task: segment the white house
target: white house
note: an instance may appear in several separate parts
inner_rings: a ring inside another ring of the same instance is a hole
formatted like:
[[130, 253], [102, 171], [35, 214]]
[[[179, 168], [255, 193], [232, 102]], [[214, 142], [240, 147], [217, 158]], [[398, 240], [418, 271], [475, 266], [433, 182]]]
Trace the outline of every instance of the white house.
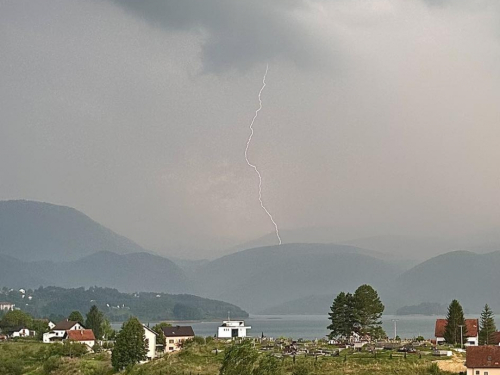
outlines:
[[145, 338], [146, 346], [148, 351], [146, 355], [149, 361], [155, 358], [156, 358], [156, 349], [157, 337], [157, 333], [155, 332], [145, 325], [143, 325], [145, 332]]
[[67, 319], [57, 323], [49, 332], [43, 334], [43, 343], [50, 343], [58, 341], [62, 341], [63, 338], [67, 331], [74, 330], [83, 330], [85, 329], [79, 322], [69, 321]]
[[218, 327], [218, 331], [217, 336], [219, 338], [242, 338], [247, 337], [247, 330], [251, 329], [251, 326], [245, 326], [245, 321], [236, 321], [226, 320], [228, 321], [223, 321], [222, 325]]
[[15, 304], [8, 302], [0, 302], [0, 310], [3, 311], [7, 311], [14, 310], [15, 306]]
[[165, 354], [166, 353], [177, 351], [181, 349], [182, 343], [183, 341], [194, 338], [195, 334], [191, 326], [177, 326], [175, 327], [163, 327], [163, 332], [165, 336], [166, 340], [166, 344], [164, 350]]
[[13, 329], [8, 332], [12, 338], [19, 337], [32, 337], [36, 335], [36, 332], [27, 328], [23, 326], [21, 326]]
[[71, 330], [67, 330], [63, 336], [63, 340], [67, 340], [81, 343], [87, 345], [88, 349], [92, 349], [95, 344], [96, 340], [93, 331], [90, 329], [73, 329]]
[[466, 353], [466, 359], [467, 375], [500, 375], [500, 346], [472, 346], [467, 348]]
[[[464, 346], [477, 346], [479, 342], [479, 323], [478, 319], [465, 319], [466, 330], [464, 330], [464, 336], [463, 338]], [[437, 319], [436, 321], [435, 330], [436, 344], [441, 344], [445, 342], [444, 335], [447, 323], [447, 319]]]

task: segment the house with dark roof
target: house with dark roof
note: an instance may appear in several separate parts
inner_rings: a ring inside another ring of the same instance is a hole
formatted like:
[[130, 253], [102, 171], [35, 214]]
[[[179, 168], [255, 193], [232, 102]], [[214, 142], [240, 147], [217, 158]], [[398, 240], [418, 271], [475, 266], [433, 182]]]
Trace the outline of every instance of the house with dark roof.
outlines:
[[[466, 330], [464, 330], [464, 338], [463, 338], [465, 346], [477, 346], [479, 339], [479, 319], [465, 319]], [[447, 323], [447, 319], [437, 319], [435, 326], [435, 334], [436, 344], [441, 344], [445, 343], [444, 335]]]
[[43, 343], [49, 343], [59, 341], [61, 341], [66, 333], [66, 331], [75, 330], [84, 330], [85, 328], [79, 322], [71, 321], [67, 319], [57, 323], [49, 332], [43, 334]]
[[82, 329], [78, 330], [74, 329], [75, 330], [67, 330], [63, 336], [63, 340], [67, 340], [82, 343], [80, 344], [85, 344], [90, 350], [95, 344], [96, 340], [93, 331], [90, 329]]
[[191, 326], [177, 326], [173, 327], [164, 327], [163, 330], [166, 340], [166, 344], [164, 350], [165, 353], [168, 353], [180, 350], [182, 345], [183, 341], [194, 338], [195, 334]]
[[10, 329], [6, 332], [9, 336], [13, 338], [18, 337], [34, 337], [36, 334], [36, 332], [24, 326], [17, 326], [19, 327], [14, 327]]
[[500, 375], [500, 346], [471, 346], [466, 349], [466, 359], [467, 375]]

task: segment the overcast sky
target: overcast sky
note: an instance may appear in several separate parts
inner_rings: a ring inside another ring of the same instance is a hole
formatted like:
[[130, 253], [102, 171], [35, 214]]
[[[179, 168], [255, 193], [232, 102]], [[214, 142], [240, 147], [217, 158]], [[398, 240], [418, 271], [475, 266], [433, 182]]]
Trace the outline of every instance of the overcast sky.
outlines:
[[263, 200], [281, 228], [332, 227], [349, 237], [390, 234], [454, 236], [500, 226], [500, 3], [496, 0], [424, 0], [411, 1], [389, 0], [272, 0], [94, 1], [90, 0], [16, 1], [1, 0], [0, 5], [0, 199], [32, 199], [75, 207], [99, 222], [147, 247], [171, 255], [209, 256], [213, 251], [270, 233], [274, 228], [258, 203], [256, 174], [246, 164], [243, 153], [267, 62], [270, 68], [249, 156], [263, 174]]

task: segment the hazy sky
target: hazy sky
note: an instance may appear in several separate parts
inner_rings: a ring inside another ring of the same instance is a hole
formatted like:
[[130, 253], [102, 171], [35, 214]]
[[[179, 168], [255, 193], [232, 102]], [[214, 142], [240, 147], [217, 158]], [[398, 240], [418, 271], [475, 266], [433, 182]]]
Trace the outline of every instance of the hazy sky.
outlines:
[[332, 227], [351, 237], [393, 233], [453, 236], [500, 226], [500, 3], [496, 0], [414, 0], [318, 0], [94, 1], [90, 0], [16, 1], [1, 0], [0, 7], [0, 199], [32, 199], [75, 207], [99, 222], [149, 248], [180, 256], [182, 249], [199, 249], [199, 256], [209, 256], [211, 251], [270, 233], [274, 228], [258, 204], [256, 174], [246, 165], [243, 153], [267, 62], [269, 71], [249, 156], [262, 172], [264, 201], [281, 228]]

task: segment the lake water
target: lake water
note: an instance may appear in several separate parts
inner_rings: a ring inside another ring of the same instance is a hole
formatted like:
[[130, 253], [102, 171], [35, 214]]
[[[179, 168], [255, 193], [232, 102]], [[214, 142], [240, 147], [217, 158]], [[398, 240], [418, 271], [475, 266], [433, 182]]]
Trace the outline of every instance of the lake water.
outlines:
[[[324, 315], [251, 315], [245, 321], [246, 325], [250, 325], [253, 328], [249, 331], [249, 335], [255, 337], [260, 337], [263, 332], [266, 337], [291, 337], [295, 339], [301, 338], [306, 339], [324, 338], [328, 333], [327, 327], [329, 324], [328, 316]], [[383, 327], [389, 337], [394, 337], [394, 323], [391, 319], [397, 319], [397, 335], [403, 338], [412, 338], [420, 335], [426, 338], [434, 338], [434, 330], [435, 322], [438, 317], [434, 316], [422, 316], [418, 315], [406, 316], [402, 316], [384, 315], [382, 319], [383, 323]], [[221, 322], [170, 322], [174, 325], [191, 325], [194, 331], [197, 336], [214, 336]], [[467, 315], [467, 318], [479, 318], [479, 315]], [[119, 329], [120, 325], [114, 325], [114, 329]], [[500, 326], [500, 321], [497, 321], [497, 327]]]

